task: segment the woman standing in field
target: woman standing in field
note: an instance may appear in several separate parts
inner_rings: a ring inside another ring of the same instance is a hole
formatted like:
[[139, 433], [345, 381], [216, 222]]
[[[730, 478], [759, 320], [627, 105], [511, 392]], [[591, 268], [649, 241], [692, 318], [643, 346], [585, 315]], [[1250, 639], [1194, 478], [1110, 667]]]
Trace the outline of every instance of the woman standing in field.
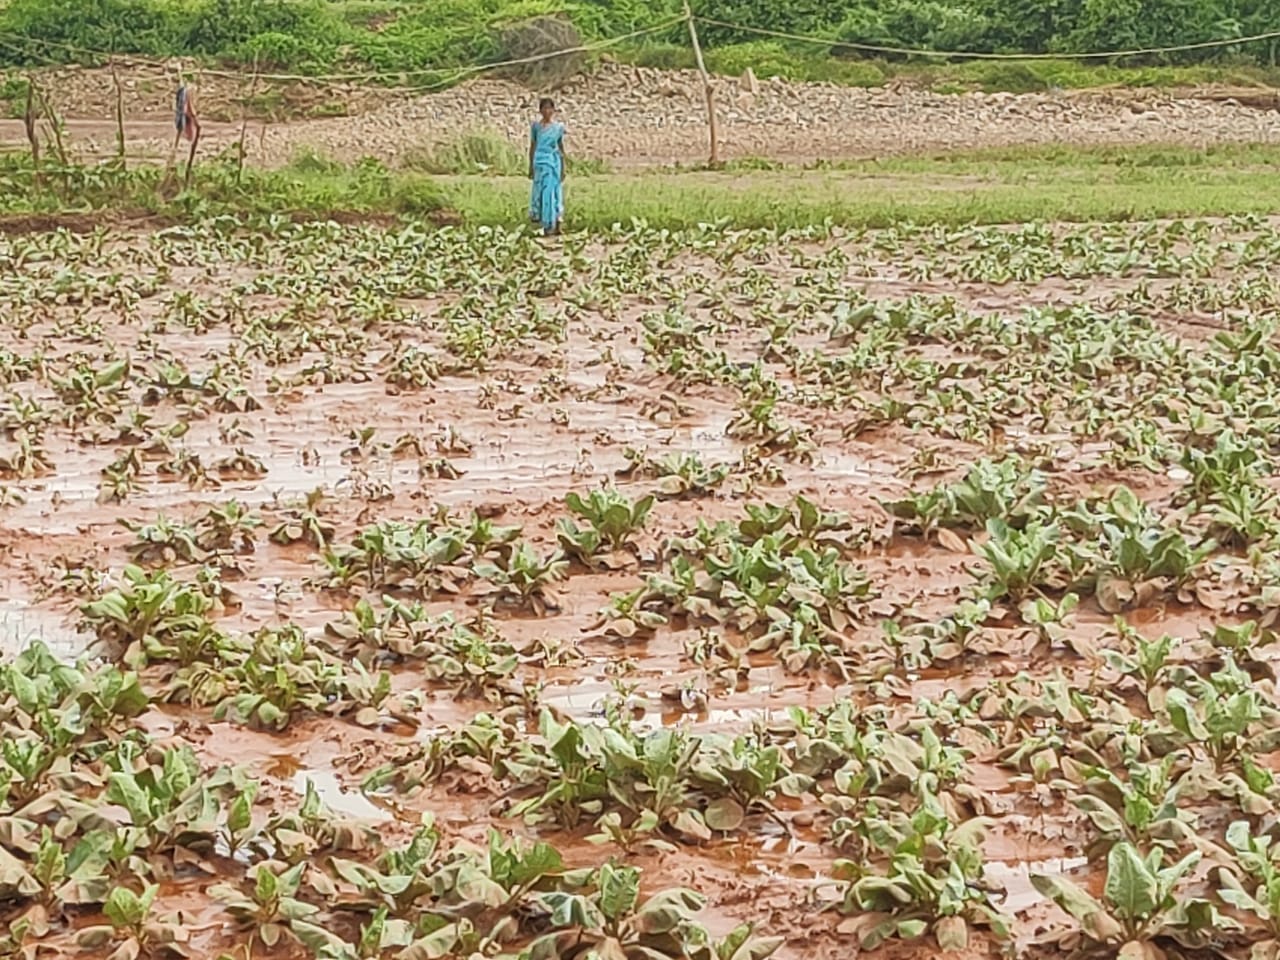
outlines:
[[541, 224], [545, 236], [559, 233], [564, 210], [563, 197], [563, 184], [565, 177], [564, 125], [555, 120], [556, 104], [549, 98], [542, 98], [539, 103], [540, 118], [532, 123], [529, 153], [529, 175], [532, 181], [530, 208], [530, 220]]

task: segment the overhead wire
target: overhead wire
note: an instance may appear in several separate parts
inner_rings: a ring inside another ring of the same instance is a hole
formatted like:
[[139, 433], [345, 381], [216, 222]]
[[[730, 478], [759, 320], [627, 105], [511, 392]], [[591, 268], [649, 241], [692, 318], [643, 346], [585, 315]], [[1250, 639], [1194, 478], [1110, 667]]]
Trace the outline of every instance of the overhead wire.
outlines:
[[[545, 53], [460, 67], [434, 67], [406, 70], [349, 72], [325, 74], [257, 73], [258, 80], [327, 86], [400, 80], [400, 86], [384, 85], [387, 92], [428, 92], [445, 88], [468, 78], [508, 68], [538, 63], [578, 54], [589, 54], [667, 30], [687, 22], [688, 18], [682, 15], [621, 35]], [[1073, 53], [1016, 53], [955, 51], [866, 43], [806, 35], [746, 25], [694, 14], [694, 23], [764, 37], [858, 52], [928, 58], [1003, 61], [1093, 60], [1166, 54], [1227, 47], [1280, 39], [1280, 30], [1241, 37], [1155, 47]], [[53, 69], [70, 65], [32, 47], [59, 50], [83, 59], [96, 59], [155, 71], [160, 77], [171, 73], [180, 57], [156, 59], [37, 38], [0, 30], [0, 46], [40, 60]], [[201, 65], [193, 68], [198, 76], [243, 80], [246, 73]], [[406, 83], [413, 77], [440, 77], [426, 83]]]
[[872, 44], [823, 38], [743, 25], [717, 19], [694, 15], [694, 19], [697, 23], [765, 37], [865, 52], [948, 59], [1026, 61], [1061, 60], [1085, 60], [1145, 56], [1233, 46], [1263, 41], [1280, 39], [1280, 30], [1242, 37], [1168, 46], [1121, 50], [1074, 53], [1010, 53], [951, 51]]

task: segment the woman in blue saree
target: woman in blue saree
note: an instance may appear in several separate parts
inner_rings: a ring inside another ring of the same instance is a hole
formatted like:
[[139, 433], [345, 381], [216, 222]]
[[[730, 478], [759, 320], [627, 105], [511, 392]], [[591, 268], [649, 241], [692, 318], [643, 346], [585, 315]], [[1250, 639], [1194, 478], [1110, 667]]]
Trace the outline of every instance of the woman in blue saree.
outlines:
[[539, 104], [540, 118], [532, 123], [529, 156], [529, 174], [532, 180], [530, 207], [530, 220], [541, 225], [544, 235], [551, 235], [559, 232], [564, 210], [563, 197], [563, 184], [565, 177], [564, 126], [555, 120], [555, 104], [550, 98], [542, 98]]

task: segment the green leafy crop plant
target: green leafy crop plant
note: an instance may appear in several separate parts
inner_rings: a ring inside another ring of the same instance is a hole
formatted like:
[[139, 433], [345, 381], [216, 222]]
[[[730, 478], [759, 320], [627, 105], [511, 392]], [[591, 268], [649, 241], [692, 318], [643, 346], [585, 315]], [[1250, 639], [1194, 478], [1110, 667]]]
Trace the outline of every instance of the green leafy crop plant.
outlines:
[[898, 815], [884, 819], [869, 815], [858, 823], [858, 830], [864, 833], [870, 846], [891, 859], [885, 872], [853, 861], [836, 861], [836, 871], [847, 878], [841, 909], [856, 916], [856, 932], [863, 949], [872, 949], [891, 939], [915, 940], [931, 932], [942, 950], [962, 950], [968, 946], [970, 927], [986, 927], [997, 940], [1010, 937], [1009, 919], [997, 911], [977, 882], [982, 876], [981, 834], [988, 824], [980, 819], [953, 825], [935, 796], [924, 793], [920, 807], [909, 817]]
[[1101, 898], [1093, 896], [1063, 876], [1038, 875], [1031, 877], [1035, 887], [1077, 921], [1088, 944], [1100, 955], [1150, 957], [1157, 941], [1166, 938], [1190, 949], [1203, 946], [1221, 933], [1238, 929], [1238, 924], [1219, 913], [1211, 902], [1185, 894], [1178, 886], [1199, 863], [1203, 855], [1196, 851], [1168, 864], [1164, 849], [1155, 846], [1146, 855], [1126, 840], [1114, 845], [1108, 854], [1106, 879]]
[[586, 563], [590, 564], [597, 553], [604, 549], [619, 551], [642, 529], [655, 503], [653, 495], [644, 497], [634, 503], [615, 490], [594, 490], [585, 498], [576, 493], [567, 494], [566, 505], [573, 514], [590, 524], [589, 528], [581, 530], [570, 520], [561, 520], [558, 535], [562, 549]]
[[[1275, 282], [1266, 274], [1280, 247], [1266, 220], [845, 228], [834, 218], [804, 229], [739, 230], [726, 221], [673, 230], [637, 221], [544, 244], [522, 229], [233, 215], [144, 234], [38, 232], [0, 237], [0, 302], [12, 323], [0, 353], [0, 469], [13, 595], [0, 628], [44, 633], [74, 603], [95, 646], [80, 664], [34, 645], [0, 675], [0, 897], [22, 918], [0, 955], [72, 947], [70, 927], [101, 926], [93, 952], [166, 953], [170, 911], [216, 882], [224, 904], [200, 904], [218, 926], [192, 933], [197, 950], [375, 960], [447, 956], [758, 960], [776, 948], [738, 918], [799, 934], [915, 956], [944, 948], [1144, 956], [1245, 955], [1275, 938], [1267, 860], [1280, 796], [1274, 765], [1275, 440], [1280, 421]], [[1025, 837], [1036, 861], [1085, 855], [1089, 904], [1052, 891], [1079, 919], [1025, 904], [1002, 848]], [[390, 199], [399, 177], [369, 162], [345, 175]], [[1096, 161], [1101, 181], [1142, 174], [1142, 151]], [[212, 209], [212, 166], [182, 203]], [[784, 870], [803, 929], [774, 896]], [[1139, 894], [1109, 894], [1103, 860]], [[956, 171], [1024, 161], [958, 158]]]

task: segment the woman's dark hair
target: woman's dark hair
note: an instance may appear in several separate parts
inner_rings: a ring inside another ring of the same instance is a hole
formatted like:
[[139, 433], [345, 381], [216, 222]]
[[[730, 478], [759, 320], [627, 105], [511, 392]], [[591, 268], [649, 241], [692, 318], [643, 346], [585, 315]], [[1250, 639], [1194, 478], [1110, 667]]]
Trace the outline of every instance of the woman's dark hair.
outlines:
[[555, 110], [555, 103], [550, 97], [542, 97], [539, 101], [538, 107], [540, 112], [541, 111], [548, 108]]

